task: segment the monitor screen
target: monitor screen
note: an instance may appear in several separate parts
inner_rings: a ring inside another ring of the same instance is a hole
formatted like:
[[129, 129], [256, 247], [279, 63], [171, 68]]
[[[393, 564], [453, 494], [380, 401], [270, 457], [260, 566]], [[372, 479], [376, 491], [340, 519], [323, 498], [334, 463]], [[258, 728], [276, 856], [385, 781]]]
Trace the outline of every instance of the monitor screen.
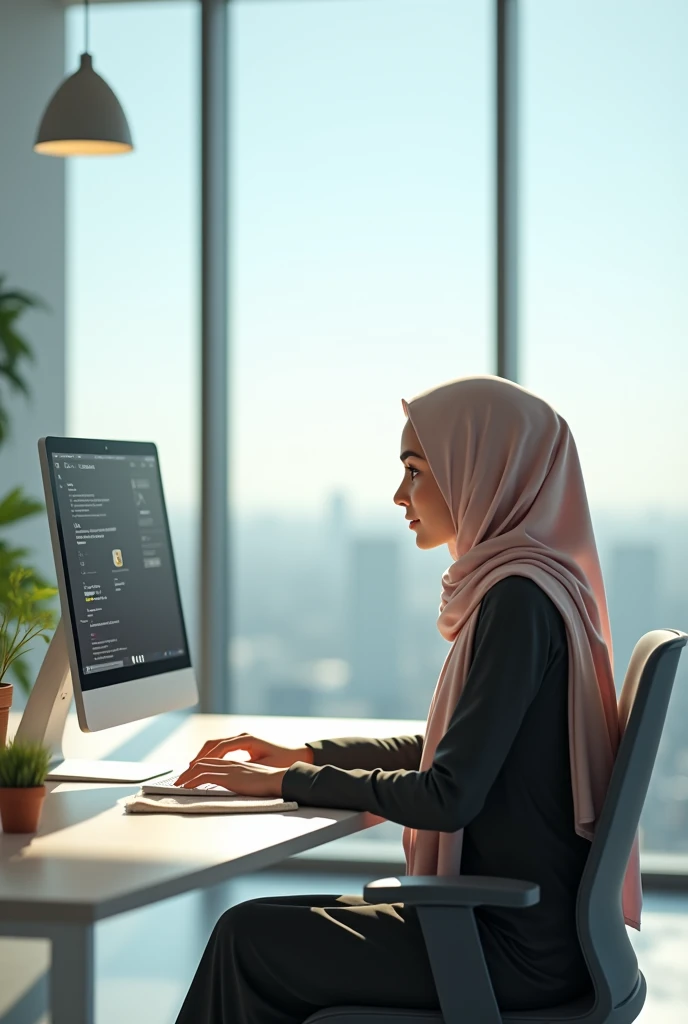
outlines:
[[156, 448], [152, 443], [103, 441], [46, 437], [47, 464], [61, 554], [64, 580], [82, 691], [189, 667], [190, 661]]

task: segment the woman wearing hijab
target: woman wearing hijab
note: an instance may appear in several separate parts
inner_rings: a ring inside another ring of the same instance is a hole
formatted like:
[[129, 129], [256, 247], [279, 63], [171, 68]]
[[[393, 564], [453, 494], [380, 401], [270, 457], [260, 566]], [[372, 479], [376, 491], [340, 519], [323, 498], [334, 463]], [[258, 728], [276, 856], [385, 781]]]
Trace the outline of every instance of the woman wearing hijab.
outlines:
[[[522, 879], [540, 884], [541, 902], [527, 910], [477, 909], [476, 921], [497, 1001], [502, 1010], [524, 1010], [564, 1003], [587, 991], [590, 981], [577, 938], [575, 908], [578, 888], [620, 740], [604, 587], [577, 450], [567, 422], [544, 401], [515, 384], [491, 376], [455, 379], [401, 404], [407, 417], [400, 444], [405, 477], [394, 496], [423, 550], [446, 544], [453, 561], [444, 574], [438, 627], [450, 646], [431, 702], [425, 734], [378, 739], [351, 737], [319, 740], [293, 751], [246, 735], [206, 744], [179, 782], [191, 786], [210, 781], [242, 794], [283, 797], [299, 804], [365, 810], [405, 826], [403, 840], [408, 875], [474, 874]], [[402, 903], [375, 905], [353, 895], [253, 899], [229, 909], [216, 924], [176, 1024], [299, 1024], [319, 1008], [344, 1004], [439, 1009], [438, 999], [416, 911]], [[623, 910], [627, 924], [640, 928], [640, 876], [636, 841], [624, 883]], [[230, 763], [221, 758], [235, 749], [248, 749], [252, 762]]]

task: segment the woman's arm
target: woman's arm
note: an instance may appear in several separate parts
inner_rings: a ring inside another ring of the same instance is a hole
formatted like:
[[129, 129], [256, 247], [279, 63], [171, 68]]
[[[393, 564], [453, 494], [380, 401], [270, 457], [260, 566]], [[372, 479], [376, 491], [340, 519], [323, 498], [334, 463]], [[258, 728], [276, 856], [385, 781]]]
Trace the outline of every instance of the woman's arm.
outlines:
[[429, 770], [347, 770], [327, 765], [321, 767], [298, 762], [286, 771], [281, 788], [284, 797], [308, 805], [366, 810], [412, 828], [452, 832], [464, 827], [478, 814], [516, 736], [523, 719], [543, 679], [550, 654], [550, 644], [558, 612], [536, 584], [522, 577], [507, 577], [489, 590], [482, 603], [474, 641], [473, 655], [464, 690]]
[[305, 746], [311, 750], [313, 757], [312, 763], [317, 766], [331, 765], [341, 769], [372, 769], [379, 768], [385, 770], [406, 769], [415, 770], [419, 769], [423, 740], [423, 736], [420, 734], [391, 737], [382, 739], [361, 737], [339, 737], [307, 742]]

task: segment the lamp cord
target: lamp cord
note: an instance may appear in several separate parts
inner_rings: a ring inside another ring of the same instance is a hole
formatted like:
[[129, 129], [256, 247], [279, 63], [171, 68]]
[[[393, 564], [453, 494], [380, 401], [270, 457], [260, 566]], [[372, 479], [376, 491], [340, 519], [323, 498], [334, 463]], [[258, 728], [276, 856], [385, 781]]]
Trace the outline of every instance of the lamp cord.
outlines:
[[85, 10], [85, 52], [88, 53], [89, 51], [89, 0], [85, 0], [84, 4]]

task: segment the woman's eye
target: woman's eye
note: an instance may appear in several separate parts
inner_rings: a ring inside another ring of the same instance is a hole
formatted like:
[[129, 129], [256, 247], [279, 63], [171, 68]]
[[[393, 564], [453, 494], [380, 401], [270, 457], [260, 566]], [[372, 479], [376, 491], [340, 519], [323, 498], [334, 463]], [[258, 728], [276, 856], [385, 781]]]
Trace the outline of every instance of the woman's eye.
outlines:
[[412, 482], [415, 478], [414, 474], [416, 474], [417, 475], [420, 471], [416, 469], [417, 468], [410, 466], [406, 466], [409, 471], [411, 475]]

